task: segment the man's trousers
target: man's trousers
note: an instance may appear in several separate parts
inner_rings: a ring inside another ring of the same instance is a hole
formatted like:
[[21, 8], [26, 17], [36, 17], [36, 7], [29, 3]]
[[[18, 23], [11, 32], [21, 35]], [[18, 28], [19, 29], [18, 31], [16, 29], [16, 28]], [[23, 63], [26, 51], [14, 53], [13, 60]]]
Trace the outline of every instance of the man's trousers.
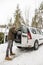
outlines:
[[11, 40], [8, 41], [8, 46], [6, 52], [6, 57], [10, 56], [9, 55], [9, 50], [11, 55], [12, 53], [12, 51], [13, 41]]

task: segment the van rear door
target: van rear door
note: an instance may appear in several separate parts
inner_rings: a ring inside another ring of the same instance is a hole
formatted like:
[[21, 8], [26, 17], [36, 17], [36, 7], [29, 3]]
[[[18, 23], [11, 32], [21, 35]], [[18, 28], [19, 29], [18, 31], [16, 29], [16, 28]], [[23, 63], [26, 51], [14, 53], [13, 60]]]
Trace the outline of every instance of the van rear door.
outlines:
[[22, 28], [22, 31], [21, 42], [24, 46], [25, 45], [27, 44], [27, 39], [28, 41], [27, 36], [27, 29], [24, 25]]

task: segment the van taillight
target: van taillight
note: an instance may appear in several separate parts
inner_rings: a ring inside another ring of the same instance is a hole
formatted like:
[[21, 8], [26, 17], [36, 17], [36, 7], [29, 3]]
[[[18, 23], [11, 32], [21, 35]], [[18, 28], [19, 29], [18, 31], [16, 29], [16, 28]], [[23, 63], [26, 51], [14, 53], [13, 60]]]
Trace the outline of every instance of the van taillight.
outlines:
[[29, 31], [27, 35], [28, 37], [28, 39], [32, 39], [32, 37]]

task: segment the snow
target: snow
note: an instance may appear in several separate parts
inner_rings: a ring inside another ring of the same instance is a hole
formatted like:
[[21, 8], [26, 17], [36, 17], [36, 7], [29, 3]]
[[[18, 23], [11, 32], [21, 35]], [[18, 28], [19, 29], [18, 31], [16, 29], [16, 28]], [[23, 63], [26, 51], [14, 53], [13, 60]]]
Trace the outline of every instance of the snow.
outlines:
[[[14, 60], [9, 61], [5, 60], [6, 49], [7, 47], [7, 43], [3, 43], [5, 44], [1, 44], [0, 47], [0, 65], [43, 65], [43, 45], [40, 46], [38, 50], [36, 50], [36, 51], [32, 49], [28, 49], [22, 50], [18, 49], [14, 44], [13, 47], [13, 53], [14, 51], [16, 55], [15, 56], [13, 59]], [[15, 43], [15, 42], [14, 41], [14, 43]]]

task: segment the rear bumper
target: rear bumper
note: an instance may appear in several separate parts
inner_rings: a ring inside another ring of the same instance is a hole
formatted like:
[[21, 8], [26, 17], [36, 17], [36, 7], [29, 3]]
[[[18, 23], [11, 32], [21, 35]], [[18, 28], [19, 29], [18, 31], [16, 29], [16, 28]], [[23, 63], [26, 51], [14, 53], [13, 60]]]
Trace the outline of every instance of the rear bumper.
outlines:
[[27, 42], [24, 40], [20, 42], [22, 43], [15, 43], [15, 46], [20, 47], [33, 47], [34, 45], [34, 40], [30, 40], [32, 39], [28, 40]]
[[15, 46], [20, 47], [34, 47], [31, 45], [27, 44], [15, 43]]

